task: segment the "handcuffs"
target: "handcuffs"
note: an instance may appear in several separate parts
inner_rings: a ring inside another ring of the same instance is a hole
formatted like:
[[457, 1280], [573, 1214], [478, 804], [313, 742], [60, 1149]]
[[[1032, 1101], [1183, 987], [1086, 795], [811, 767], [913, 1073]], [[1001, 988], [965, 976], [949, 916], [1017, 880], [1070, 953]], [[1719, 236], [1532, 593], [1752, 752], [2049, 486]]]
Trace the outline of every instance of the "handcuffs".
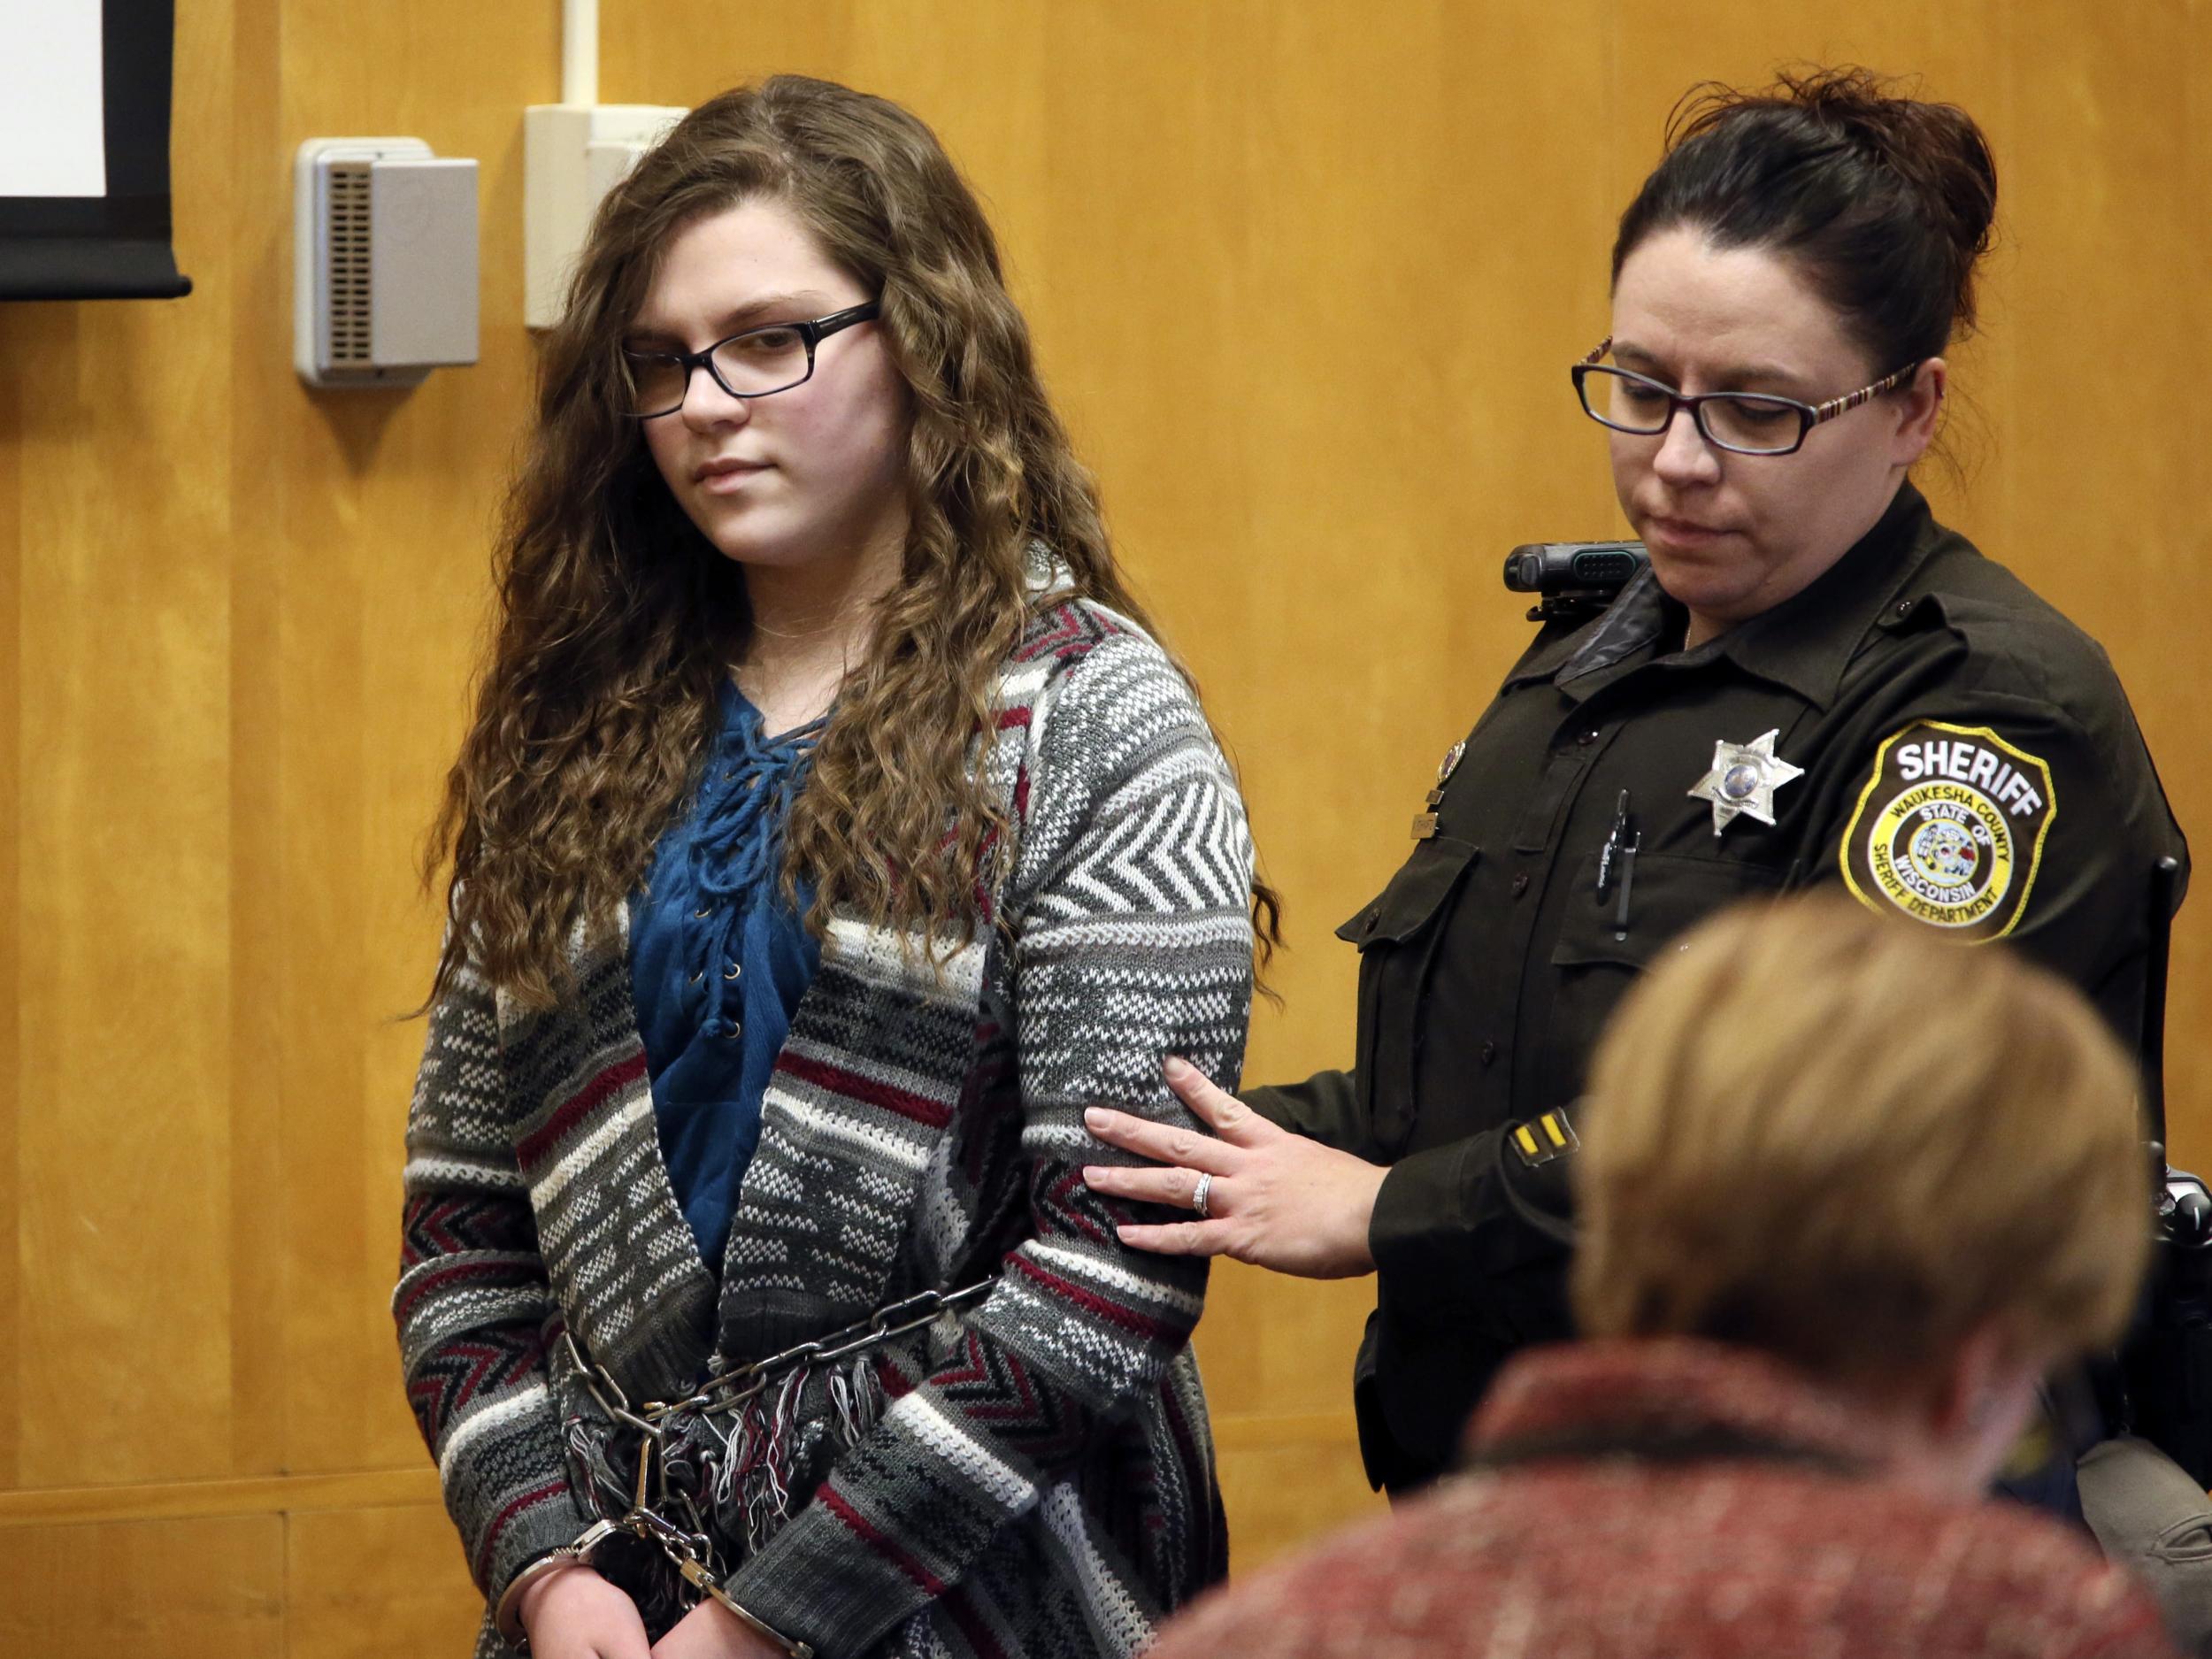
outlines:
[[659, 1548], [696, 1599], [710, 1598], [789, 1659], [815, 1659], [811, 1645], [784, 1636], [738, 1603], [727, 1592], [713, 1566], [712, 1541], [704, 1532], [687, 1531], [662, 1516], [649, 1502], [667, 1425], [681, 1414], [733, 1410], [763, 1394], [777, 1378], [799, 1367], [826, 1364], [917, 1330], [987, 1295], [997, 1281], [987, 1278], [955, 1291], [926, 1290], [878, 1310], [867, 1320], [761, 1360], [712, 1372], [687, 1398], [672, 1402], [651, 1402], [634, 1409], [606, 1366], [587, 1362], [572, 1333], [562, 1333], [576, 1369], [607, 1417], [640, 1432], [638, 1468], [629, 1511], [619, 1518], [602, 1517], [572, 1540], [526, 1564], [507, 1585], [494, 1611], [494, 1628], [513, 1649], [526, 1654], [529, 1643], [518, 1614], [522, 1592], [539, 1578], [570, 1566], [588, 1565], [598, 1548], [626, 1533]]
[[519, 1607], [524, 1588], [538, 1578], [569, 1566], [590, 1565], [593, 1555], [603, 1544], [626, 1532], [657, 1543], [670, 1553], [686, 1583], [718, 1602], [751, 1631], [776, 1647], [788, 1659], [814, 1659], [811, 1645], [787, 1638], [734, 1601], [696, 1553], [695, 1540], [642, 1507], [620, 1521], [603, 1518], [594, 1523], [568, 1545], [560, 1546], [528, 1563], [510, 1582], [495, 1611], [495, 1629], [516, 1652], [528, 1654], [531, 1643], [520, 1620]]

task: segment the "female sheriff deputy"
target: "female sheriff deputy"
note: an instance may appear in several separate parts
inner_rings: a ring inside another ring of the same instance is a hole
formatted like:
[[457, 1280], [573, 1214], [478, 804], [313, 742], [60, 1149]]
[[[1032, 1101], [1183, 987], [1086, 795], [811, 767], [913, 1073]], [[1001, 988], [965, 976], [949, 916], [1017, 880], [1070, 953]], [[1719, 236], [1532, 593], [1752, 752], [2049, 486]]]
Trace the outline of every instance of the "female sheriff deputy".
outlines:
[[1973, 273], [1994, 216], [1995, 168], [1981, 132], [1959, 109], [1890, 96], [1863, 70], [1788, 78], [1766, 94], [1709, 91], [1686, 106], [1664, 159], [1623, 215], [1614, 251], [1611, 331], [1571, 373], [1585, 411], [1607, 431], [1618, 501], [1652, 561], [1596, 620], [1544, 627], [1469, 737], [1445, 757], [1406, 864], [1339, 933], [1362, 952], [1356, 1067], [1233, 1099], [1183, 1067], [1170, 1080], [1219, 1133], [1216, 1142], [1094, 1111], [1094, 1133], [1175, 1167], [1091, 1171], [1102, 1191], [1183, 1204], [1196, 1219], [1122, 1230], [1153, 1250], [1225, 1255], [1312, 1277], [1377, 1272], [1378, 1304], [1356, 1365], [1356, 1403], [1369, 1474], [1395, 1492], [1440, 1472], [1486, 1381], [1515, 1348], [1566, 1333], [1563, 1265], [1571, 1239], [1562, 1160], [1577, 1144], [1571, 1113], [1600, 1026], [1635, 976], [1697, 920], [1742, 897], [1838, 882], [1864, 904], [1973, 944], [2008, 939], [2078, 984], [2126, 1040], [2141, 1019], [2153, 865], [2185, 850], [2123, 691], [2101, 649], [2003, 568], [1935, 520], [1908, 474], [1938, 431], [1950, 338], [1973, 321]]

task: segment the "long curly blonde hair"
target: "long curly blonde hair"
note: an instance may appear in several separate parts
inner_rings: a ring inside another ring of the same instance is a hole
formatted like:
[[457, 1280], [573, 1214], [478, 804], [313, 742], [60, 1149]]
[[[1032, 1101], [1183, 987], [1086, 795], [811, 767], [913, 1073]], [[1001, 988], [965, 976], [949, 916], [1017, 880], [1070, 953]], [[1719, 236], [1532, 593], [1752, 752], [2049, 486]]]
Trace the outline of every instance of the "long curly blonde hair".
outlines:
[[[750, 627], [741, 571], [700, 534], [672, 497], [626, 408], [620, 346], [675, 232], [702, 216], [762, 197], [785, 204], [880, 304], [879, 327], [910, 394], [908, 531], [901, 580], [878, 609], [872, 649], [843, 685], [784, 834], [787, 892], [802, 872], [816, 889], [811, 927], [839, 909], [935, 940], [972, 940], [1010, 846], [1004, 812], [979, 781], [972, 751], [993, 740], [989, 687], [1028, 621], [1027, 549], [1041, 541], [1067, 570], [1074, 590], [1148, 626], [1113, 562], [1095, 488], [1044, 395], [1025, 322], [1006, 291], [995, 241], [977, 201], [928, 127], [898, 105], [826, 81], [784, 75], [715, 97], [687, 116], [604, 201], [580, 259], [565, 319], [544, 339], [534, 431], [511, 494], [495, 567], [499, 626], [432, 836], [426, 880], [447, 868], [450, 928], [432, 995], [471, 956], [488, 980], [528, 1006], [548, 1005], [567, 987], [565, 941], [575, 926], [603, 927], [643, 875], [655, 841], [689, 788], [713, 724], [719, 688]], [[1254, 901], [1263, 946], [1277, 936], [1275, 897], [1263, 884]]]

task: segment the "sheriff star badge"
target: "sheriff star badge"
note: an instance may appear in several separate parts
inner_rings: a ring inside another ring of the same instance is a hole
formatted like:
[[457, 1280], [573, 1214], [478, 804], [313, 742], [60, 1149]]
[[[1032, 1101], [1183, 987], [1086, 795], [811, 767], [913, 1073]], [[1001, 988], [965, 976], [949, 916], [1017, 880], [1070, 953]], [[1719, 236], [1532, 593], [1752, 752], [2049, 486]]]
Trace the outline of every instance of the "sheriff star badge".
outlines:
[[1776, 727], [1746, 745], [1717, 741], [1711, 769], [1686, 793], [1712, 803], [1715, 836], [1718, 837], [1739, 814], [1745, 814], [1770, 826], [1774, 826], [1773, 798], [1776, 788], [1803, 775], [1803, 770], [1775, 757], [1774, 747], [1779, 730]]

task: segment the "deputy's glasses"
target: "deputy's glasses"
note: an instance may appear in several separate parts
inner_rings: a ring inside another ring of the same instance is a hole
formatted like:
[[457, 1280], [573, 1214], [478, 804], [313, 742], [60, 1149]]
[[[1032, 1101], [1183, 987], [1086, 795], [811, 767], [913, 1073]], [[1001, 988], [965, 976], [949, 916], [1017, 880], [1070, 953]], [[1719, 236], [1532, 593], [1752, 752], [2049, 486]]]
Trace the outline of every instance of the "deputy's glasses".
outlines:
[[1684, 395], [1655, 379], [1599, 362], [1613, 343], [1609, 336], [1570, 371], [1585, 411], [1594, 420], [1617, 431], [1654, 436], [1666, 432], [1678, 410], [1689, 410], [1700, 435], [1718, 449], [1740, 454], [1778, 456], [1796, 452], [1813, 427], [1861, 405], [1909, 380], [1919, 365], [1917, 360], [1864, 388], [1815, 405], [1773, 395], [1731, 392]]
[[622, 350], [631, 417], [650, 419], [677, 411], [685, 401], [692, 371], [703, 365], [721, 389], [732, 396], [749, 399], [772, 395], [806, 382], [814, 372], [816, 348], [821, 341], [840, 331], [879, 316], [879, 304], [872, 301], [817, 319], [764, 325], [726, 337], [697, 352]]

